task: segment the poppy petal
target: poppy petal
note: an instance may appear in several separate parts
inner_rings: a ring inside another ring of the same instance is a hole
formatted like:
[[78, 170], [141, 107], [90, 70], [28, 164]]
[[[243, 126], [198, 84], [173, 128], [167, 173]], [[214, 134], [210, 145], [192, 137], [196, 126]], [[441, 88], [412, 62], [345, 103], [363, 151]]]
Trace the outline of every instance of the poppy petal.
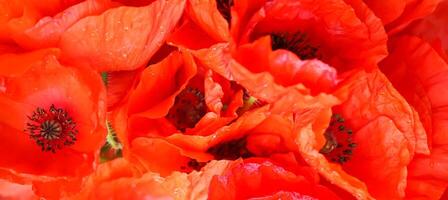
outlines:
[[219, 12], [217, 8], [216, 1], [212, 0], [190, 0], [187, 8], [187, 12], [191, 19], [197, 24], [214, 39], [218, 42], [224, 42], [229, 40], [229, 33], [228, 24]]
[[0, 198], [6, 200], [21, 200], [38, 199], [38, 198], [34, 193], [32, 189], [31, 185], [22, 185], [6, 181], [7, 180], [0, 180]]
[[101, 13], [112, 6], [112, 3], [108, 0], [89, 0], [75, 5], [65, 10], [53, 17], [45, 17], [39, 20], [34, 26], [30, 28], [25, 30], [23, 34], [16, 36], [15, 41], [19, 43], [20, 45], [29, 49], [33, 49], [47, 47], [56, 47], [62, 34], [66, 30], [80, 19], [92, 15], [100, 14]]
[[333, 68], [316, 59], [301, 61], [296, 55], [291, 52], [281, 49], [274, 51], [271, 50], [271, 38], [267, 36], [259, 39], [251, 43], [239, 46], [234, 54], [235, 59], [245, 67], [255, 73], [266, 71], [270, 73], [274, 78], [276, 82], [284, 86], [289, 86], [301, 83], [308, 87], [313, 92], [329, 91], [333, 87], [336, 85], [336, 70]]
[[80, 2], [82, 0], [52, 0], [46, 1], [44, 5], [41, 1], [34, 0], [24, 1], [20, 1], [15, 0], [11, 1], [4, 1], [0, 2], [0, 8], [3, 14], [0, 18], [0, 40], [5, 41], [12, 41], [20, 38], [20, 34], [22, 34], [25, 30], [34, 26], [37, 21], [41, 18], [45, 16], [52, 16], [65, 9]]
[[443, 25], [448, 23], [448, 15], [445, 14], [448, 9], [448, 1], [443, 1], [439, 3], [439, 4], [436, 10], [430, 15], [420, 20], [414, 22], [407, 27], [404, 31], [409, 34], [415, 35], [420, 37], [426, 41], [432, 44], [433, 48], [437, 49], [436, 45], [439, 45], [440, 51], [441, 51], [440, 56], [444, 57], [444, 58], [448, 63], [448, 40], [446, 36], [448, 33], [448, 28]]
[[[418, 37], [408, 36], [403, 36], [391, 40], [391, 55], [381, 63], [381, 67], [397, 89], [417, 111], [422, 121], [426, 131], [431, 150], [431, 155], [418, 155], [414, 158], [409, 167], [407, 197], [412, 198], [423, 196], [436, 199], [442, 195], [444, 188], [448, 186], [448, 174], [443, 170], [448, 164], [447, 159], [442, 155], [446, 154], [448, 144], [446, 131], [448, 131], [447, 121], [448, 111], [447, 107], [448, 103], [448, 99], [446, 86], [448, 83], [448, 64], [430, 45]], [[419, 185], [426, 185], [426, 187], [419, 187]]]
[[[190, 49], [199, 49], [209, 47], [214, 44], [221, 42], [225, 42], [230, 40], [230, 36], [227, 22], [221, 15], [218, 10], [215, 0], [192, 0], [187, 3], [184, 22], [181, 27], [174, 32], [170, 37], [169, 41], [174, 44], [183, 46]], [[188, 38], [184, 36], [188, 34]]]
[[234, 162], [227, 172], [220, 176], [215, 176], [210, 183], [209, 199], [249, 199], [252, 197], [261, 197], [277, 195], [279, 191], [285, 192], [288, 194], [283, 194], [282, 196], [296, 195], [308, 197], [314, 197], [317, 199], [339, 199], [336, 195], [324, 187], [320, 187], [300, 174], [297, 175], [287, 170], [268, 161], [257, 163], [238, 160]]
[[189, 174], [176, 172], [169, 175], [170, 176], [163, 177], [156, 173], [144, 170], [138, 164], [130, 162], [121, 158], [99, 165], [98, 169], [85, 180], [83, 189], [78, 193], [73, 195], [69, 195], [69, 199], [79, 200], [88, 199], [142, 199], [146, 198], [155, 199], [206, 199], [210, 181], [216, 175], [221, 175], [229, 165], [230, 161], [212, 161], [205, 166], [199, 171], [195, 171]]
[[111, 9], [99, 16], [93, 16], [82, 19], [77, 22], [63, 33], [61, 37], [60, 46], [63, 52], [62, 57], [65, 61], [74, 65], [87, 65], [92, 67], [97, 70], [104, 71], [131, 70], [144, 66], [162, 45], [164, 41], [177, 23], [183, 12], [185, 4], [185, 0], [176, 0], [170, 1], [158, 0], [145, 7], [122, 7]]
[[27, 71], [36, 60], [39, 60], [49, 55], [57, 55], [60, 53], [59, 49], [41, 49], [41, 50], [20, 54], [4, 54], [0, 55], [0, 75], [3, 76], [16, 76], [22, 74]]
[[386, 29], [388, 30], [388, 34], [393, 34], [397, 33], [404, 28], [410, 23], [414, 20], [421, 18], [433, 12], [436, 7], [441, 0], [408, 0], [405, 8], [403, 12], [398, 19], [395, 20], [391, 23], [386, 25]]
[[[362, 3], [363, 9], [356, 11], [348, 4], [343, 1], [308, 1], [299, 3], [293, 0], [275, 0], [265, 4], [266, 17], [259, 21], [253, 31], [252, 36], [253, 37], [278, 33], [287, 33], [304, 34], [312, 45], [317, 46], [320, 52], [323, 61], [338, 69], [340, 72], [348, 70], [352, 68], [368, 68], [375, 65], [388, 54], [386, 46], [387, 36], [380, 20]], [[315, 24], [325, 24], [322, 26], [315, 26]]]
[[378, 0], [364, 0], [364, 2], [368, 5], [370, 9], [374, 11], [376, 15], [380, 18], [384, 24], [387, 24], [398, 18], [403, 12], [406, 6], [407, 2], [408, 1], [398, 1]]
[[[365, 182], [370, 192], [374, 197], [381, 198], [403, 198], [406, 180], [407, 166], [415, 153], [429, 153], [426, 141], [419, 138], [426, 138], [425, 132], [418, 117], [415, 112], [399, 94], [388, 80], [378, 69], [370, 73], [360, 72], [347, 80], [340, 89], [336, 92], [336, 96], [344, 95], [348, 91], [348, 99], [337, 108], [335, 112], [339, 112], [344, 118], [347, 124], [351, 126], [354, 136], [353, 141], [358, 144], [356, 148], [353, 152], [353, 159], [344, 164], [344, 170], [353, 176]], [[378, 177], [389, 177], [387, 181]], [[384, 173], [384, 176], [377, 176], [378, 173]], [[380, 152], [387, 152], [388, 157], [384, 157], [386, 154]], [[371, 146], [375, 146], [374, 151]]]

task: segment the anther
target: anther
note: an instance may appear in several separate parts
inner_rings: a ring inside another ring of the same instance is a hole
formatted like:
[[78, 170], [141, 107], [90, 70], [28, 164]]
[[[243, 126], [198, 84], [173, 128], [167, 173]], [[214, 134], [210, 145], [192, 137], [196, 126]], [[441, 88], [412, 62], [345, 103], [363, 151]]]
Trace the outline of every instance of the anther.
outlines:
[[354, 143], [352, 138], [353, 132], [352, 130], [347, 128], [347, 126], [343, 124], [345, 121], [343, 117], [338, 114], [333, 114], [330, 124], [326, 131], [324, 135], [326, 140], [325, 144], [320, 151], [320, 153], [324, 154], [330, 161], [335, 162], [342, 164], [350, 160], [354, 150], [356, 146], [356, 143]]

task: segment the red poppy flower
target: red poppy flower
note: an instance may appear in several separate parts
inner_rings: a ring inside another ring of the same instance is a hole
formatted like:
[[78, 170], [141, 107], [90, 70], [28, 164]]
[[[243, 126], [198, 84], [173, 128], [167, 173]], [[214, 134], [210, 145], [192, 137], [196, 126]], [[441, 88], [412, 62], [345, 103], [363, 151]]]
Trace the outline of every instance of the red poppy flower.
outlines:
[[416, 109], [425, 128], [430, 146], [431, 155], [418, 155], [414, 158], [409, 167], [408, 178], [408, 186], [406, 190], [407, 198], [418, 198], [439, 199], [448, 185], [448, 173], [446, 169], [448, 166], [448, 159], [446, 156], [448, 152], [447, 134], [448, 128], [447, 121], [448, 111], [447, 107], [448, 103], [447, 89], [448, 79], [448, 63], [443, 59], [439, 55], [429, 44], [416, 37], [405, 36], [397, 38], [390, 41], [391, 53], [381, 64], [382, 69], [397, 89], [410, 104]]
[[[262, 1], [220, 1], [228, 3], [226, 9], [231, 9], [232, 17], [230, 29], [233, 41], [229, 47], [219, 44], [207, 49], [200, 50], [195, 54], [202, 62], [209, 63], [208, 67], [217, 69], [217, 64], [221, 69], [217, 70], [221, 75], [234, 80], [241, 84], [242, 80], [238, 80], [236, 73], [245, 69], [236, 69], [242, 67], [247, 68], [251, 73], [244, 73], [243, 78], [257, 74], [258, 79], [263, 76], [283, 86], [296, 86], [303, 83], [313, 94], [330, 91], [337, 83], [335, 67], [340, 73], [353, 68], [368, 68], [375, 65], [387, 54], [386, 45], [386, 36], [381, 23], [367, 7], [361, 2], [356, 3], [356, 6], [363, 9], [352, 10], [351, 4], [347, 4], [343, 1], [315, 1], [300, 2], [285, 0], [271, 1], [267, 2]], [[231, 55], [241, 66], [234, 64], [230, 67], [225, 63], [218, 63], [229, 57], [223, 51], [229, 51]], [[244, 85], [248, 90], [252, 90], [251, 86]], [[235, 68], [233, 72], [230, 68]], [[308, 16], [316, 16], [312, 18]]]
[[[191, 49], [195, 49], [207, 47], [220, 41], [207, 39], [211, 37], [210, 29], [214, 30], [215, 36], [219, 33], [227, 33], [227, 31], [222, 31], [225, 24], [222, 19], [224, 18], [231, 22], [230, 31], [236, 46], [231, 46], [232, 55], [245, 67], [256, 73], [267, 71], [271, 72], [281, 84], [292, 84], [291, 79], [297, 82], [303, 82], [312, 88], [316, 87], [308, 82], [314, 83], [326, 77], [326, 82], [334, 83], [334, 69], [317, 61], [304, 62], [300, 60], [320, 59], [341, 71], [347, 70], [351, 68], [371, 66], [378, 63], [387, 53], [386, 46], [386, 35], [382, 27], [381, 21], [361, 2], [347, 4], [343, 1], [316, 1], [300, 2], [285, 0], [271, 1], [217, 1], [217, 5], [222, 17], [215, 17], [217, 13], [213, 3], [206, 1], [202, 3], [193, 3], [189, 6], [194, 10], [205, 9], [208, 16], [214, 16], [213, 20], [206, 25], [191, 20], [185, 23], [171, 42]], [[295, 79], [311, 74], [326, 75], [306, 80]], [[181, 36], [182, 31], [200, 36], [186, 38]], [[351, 6], [352, 4], [358, 8], [354, 11]], [[198, 26], [205, 30], [200, 33]], [[314, 65], [317, 69], [312, 70]], [[326, 28], [320, 25], [325, 24]], [[347, 16], [343, 18], [338, 16]]]
[[[24, 54], [8, 55], [2, 55], [0, 80], [2, 80], [0, 95], [0, 106], [2, 110], [0, 115], [1, 143], [0, 151], [2, 155], [0, 163], [0, 170], [3, 178], [24, 182], [32, 180], [44, 182], [59, 178], [64, 179], [86, 175], [92, 170], [98, 151], [104, 140], [106, 132], [104, 124], [105, 120], [105, 91], [98, 74], [90, 70], [70, 68], [60, 65], [52, 50], [42, 51]], [[17, 64], [17, 68], [11, 68], [5, 62]]]
[[[232, 121], [237, 117], [237, 109], [243, 105], [243, 90], [238, 86], [206, 69], [197, 66], [192, 56], [188, 53], [175, 51], [162, 61], [147, 68], [141, 73], [140, 80], [129, 95], [125, 104], [116, 109], [114, 123], [119, 139], [124, 145], [124, 152], [127, 157], [131, 151], [136, 156], [141, 156], [150, 163], [154, 160], [146, 154], [141, 152], [154, 151], [148, 146], [156, 146], [154, 142], [148, 143], [142, 138], [149, 137], [166, 137], [176, 133], [191, 135], [208, 135]], [[172, 167], [157, 168], [157, 172], [164, 174], [169, 174], [170, 170], [178, 170], [182, 162], [176, 161], [179, 165]], [[177, 151], [175, 147], [166, 147], [171, 150]], [[157, 163], [163, 163], [160, 159]]]
[[[174, 51], [170, 55], [160, 62], [150, 66], [143, 71], [136, 86], [132, 90], [125, 104], [114, 112], [114, 125], [120, 139], [124, 145], [124, 156], [129, 159], [143, 164], [147, 168], [164, 176], [174, 171], [190, 171], [195, 169], [191, 162], [203, 163], [213, 159], [234, 159], [256, 155], [269, 155], [276, 152], [287, 152], [296, 149], [291, 132], [293, 126], [292, 113], [301, 110], [311, 109], [309, 107], [325, 110], [328, 116], [330, 107], [338, 101], [329, 95], [321, 95], [317, 97], [305, 96], [295, 87], [285, 87], [278, 85], [269, 80], [264, 80], [279, 90], [272, 93], [252, 90], [248, 94], [242, 86], [221, 76], [202, 62], [195, 60], [189, 53]], [[311, 117], [322, 115], [322, 111], [316, 111]], [[264, 98], [269, 105], [263, 106]], [[282, 124], [282, 128], [278, 128], [278, 124]], [[260, 96], [262, 101], [256, 100]], [[157, 140], [152, 138], [164, 138]], [[267, 140], [273, 140], [270, 144]]]
[[319, 134], [320, 132], [313, 133], [305, 128], [299, 129], [298, 143], [300, 152], [307, 162], [316, 169], [333, 184], [345, 189], [360, 199], [385, 199], [404, 198], [405, 192], [408, 166], [415, 153], [427, 154], [428, 150], [425, 133], [417, 115], [414, 111], [399, 94], [379, 70], [375, 70], [370, 73], [360, 71], [352, 75], [338, 87], [335, 95], [346, 100], [340, 105], [333, 108], [334, 113], [330, 125], [324, 134], [326, 142], [324, 146], [319, 146], [323, 143], [313, 134]]
[[[267, 36], [271, 37], [272, 49], [285, 49], [295, 54], [302, 60], [317, 58], [327, 63], [341, 71], [357, 67], [367, 67], [375, 64], [386, 55], [386, 50], [385, 46], [386, 36], [380, 22], [369, 9], [358, 10], [354, 11], [351, 6], [343, 1], [312, 1], [300, 2], [288, 0], [265, 1], [252, 2], [246, 5], [242, 2], [236, 1], [232, 11], [234, 18], [231, 29], [234, 38], [238, 45], [243, 45], [263, 36]], [[358, 5], [363, 6], [362, 2]]]
[[[211, 71], [197, 72], [197, 67], [191, 55], [187, 53], [174, 52], [160, 62], [147, 68], [141, 74], [140, 81], [136, 86], [135, 90], [130, 93], [127, 105], [122, 108], [120, 112], [122, 116], [129, 117], [129, 123], [126, 125], [126, 121], [118, 120], [117, 124], [117, 131], [130, 136], [122, 137], [124, 143], [140, 135], [153, 135], [166, 136], [180, 131], [185, 132], [194, 132], [201, 129], [204, 133], [213, 131], [215, 126], [221, 126], [229, 122], [235, 117], [236, 110], [242, 103], [242, 91], [238, 92], [236, 89], [233, 95], [233, 91], [229, 81], [225, 87], [218, 83], [220, 77], [214, 77]], [[228, 106], [225, 112], [222, 110], [225, 102]], [[157, 128], [157, 126], [151, 126], [156, 123], [165, 128]], [[230, 91], [224, 96], [223, 89]], [[235, 99], [234, 95], [240, 98], [239, 102]]]

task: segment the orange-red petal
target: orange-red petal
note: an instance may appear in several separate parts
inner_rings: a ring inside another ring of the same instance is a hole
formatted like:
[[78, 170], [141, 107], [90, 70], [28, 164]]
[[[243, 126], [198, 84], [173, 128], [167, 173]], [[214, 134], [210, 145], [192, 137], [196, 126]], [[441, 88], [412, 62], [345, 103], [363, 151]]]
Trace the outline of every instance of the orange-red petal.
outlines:
[[87, 65], [97, 70], [104, 71], [132, 70], [144, 66], [161, 46], [170, 33], [176, 25], [183, 12], [185, 4], [185, 0], [176, 0], [170, 1], [158, 0], [145, 7], [120, 7], [108, 10], [101, 15], [84, 18], [77, 22], [63, 33], [61, 37], [60, 44], [63, 53], [62, 56], [65, 62], [75, 65]]
[[267, 3], [264, 7], [266, 13], [266, 17], [259, 21], [254, 28], [250, 36], [255, 37], [277, 33], [302, 34], [306, 35], [308, 42], [318, 48], [323, 61], [338, 69], [338, 71], [346, 71], [353, 68], [365, 68], [367, 69], [376, 64], [387, 55], [386, 43], [387, 37], [380, 20], [361, 2], [358, 2], [363, 9], [355, 10], [348, 4], [343, 1], [335, 1], [331, 0], [327, 1], [308, 1], [299, 3], [293, 0], [276, 0]]
[[[426, 131], [431, 150], [431, 155], [419, 155], [413, 159], [409, 167], [407, 198], [411, 198], [426, 197], [430, 199], [437, 199], [442, 195], [444, 188], [448, 186], [448, 174], [445, 169], [448, 164], [446, 156], [448, 144], [447, 139], [448, 123], [447, 119], [448, 113], [448, 98], [446, 85], [448, 84], [448, 63], [427, 43], [420, 38], [408, 36], [395, 38], [391, 43], [391, 55], [382, 62], [381, 66], [385, 73], [397, 89], [417, 111], [422, 121]], [[425, 187], [419, 187], [419, 185], [425, 185]]]
[[74, 5], [59, 13], [53, 17], [48, 16], [40, 19], [34, 26], [27, 29], [22, 33], [24, 34], [19, 34], [15, 37], [15, 41], [23, 47], [30, 49], [34, 49], [48, 47], [55, 47], [57, 46], [61, 36], [68, 28], [74, 24], [79, 20], [88, 16], [100, 14], [104, 11], [112, 7], [113, 3], [109, 0], [88, 0], [75, 5]]
[[[335, 194], [326, 188], [311, 180], [306, 179], [307, 175], [295, 174], [287, 170], [268, 161], [259, 162], [241, 161], [235, 161], [223, 175], [214, 177], [210, 183], [209, 198], [214, 200], [223, 199], [248, 199], [257, 197], [260, 198], [273, 198], [273, 196], [291, 197], [298, 196], [306, 199], [310, 198], [321, 199], [339, 199]], [[279, 192], [286, 192], [280, 195]]]

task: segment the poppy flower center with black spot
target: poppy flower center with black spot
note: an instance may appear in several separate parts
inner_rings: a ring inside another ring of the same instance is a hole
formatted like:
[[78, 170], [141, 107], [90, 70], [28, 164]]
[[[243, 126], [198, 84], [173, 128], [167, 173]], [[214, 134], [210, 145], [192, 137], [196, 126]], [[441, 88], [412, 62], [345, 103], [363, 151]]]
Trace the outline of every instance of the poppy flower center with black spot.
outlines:
[[62, 149], [64, 146], [68, 146], [73, 145], [76, 141], [76, 135], [78, 134], [78, 130], [76, 128], [76, 124], [65, 110], [61, 108], [56, 108], [53, 104], [47, 110], [43, 108], [39, 107], [28, 117], [29, 121], [27, 122], [25, 131], [29, 134], [30, 138], [34, 140], [37, 145], [41, 147], [42, 151], [46, 152], [50, 151], [54, 153], [58, 150]]
[[288, 50], [292, 52], [297, 55], [300, 59], [304, 60], [316, 58], [320, 58], [321, 56], [318, 47], [312, 44], [309, 38], [303, 33], [299, 32], [294, 34], [286, 33], [275, 33], [271, 34], [271, 40], [272, 50], [283, 49]]
[[346, 126], [344, 118], [338, 114], [334, 114], [331, 119], [330, 124], [325, 133], [326, 143], [320, 151], [320, 153], [324, 154], [329, 161], [342, 164], [352, 159], [351, 158], [356, 145], [353, 140], [353, 131]]

